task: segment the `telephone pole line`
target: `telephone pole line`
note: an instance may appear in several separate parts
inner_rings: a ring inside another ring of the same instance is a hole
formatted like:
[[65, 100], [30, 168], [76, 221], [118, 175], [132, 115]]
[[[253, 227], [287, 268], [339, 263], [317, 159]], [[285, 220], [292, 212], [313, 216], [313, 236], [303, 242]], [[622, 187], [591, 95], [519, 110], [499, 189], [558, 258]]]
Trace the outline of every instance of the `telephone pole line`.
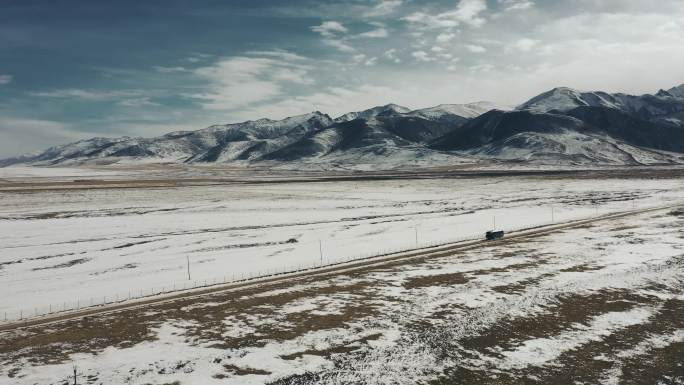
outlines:
[[321, 264], [323, 263], [323, 259], [322, 246], [322, 242], [323, 241], [319, 240], [319, 248], [320, 260]]

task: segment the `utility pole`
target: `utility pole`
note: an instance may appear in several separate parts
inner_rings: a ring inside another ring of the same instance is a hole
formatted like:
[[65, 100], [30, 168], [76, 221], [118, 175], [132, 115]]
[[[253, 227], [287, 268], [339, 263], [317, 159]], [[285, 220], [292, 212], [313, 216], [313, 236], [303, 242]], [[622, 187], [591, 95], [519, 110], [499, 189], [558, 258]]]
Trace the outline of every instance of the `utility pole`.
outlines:
[[75, 385], [79, 385], [77, 383], [77, 367], [74, 363], [73, 367], [74, 381], [73, 385], [74, 384]]
[[493, 230], [496, 230], [496, 217], [497, 216], [493, 215]]
[[188, 280], [191, 280], [190, 266], [189, 261], [189, 256], [186, 255], [187, 263], [187, 268]]
[[323, 262], [322, 245], [322, 242], [323, 241], [319, 240], [319, 247], [320, 261], [322, 265]]
[[417, 249], [418, 246], [418, 233], [417, 226], [414, 227], [415, 233], [415, 243]]
[[552, 205], [551, 208], [551, 220], [553, 224], [555, 221], [554, 211], [554, 207]]

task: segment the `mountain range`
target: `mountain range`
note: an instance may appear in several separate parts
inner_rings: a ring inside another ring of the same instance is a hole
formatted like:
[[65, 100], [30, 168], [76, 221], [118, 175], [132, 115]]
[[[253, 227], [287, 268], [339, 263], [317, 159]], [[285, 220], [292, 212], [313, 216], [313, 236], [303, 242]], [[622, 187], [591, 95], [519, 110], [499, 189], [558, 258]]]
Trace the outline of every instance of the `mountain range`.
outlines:
[[217, 163], [274, 165], [288, 167], [343, 167], [396, 168], [417, 165], [444, 165], [490, 161], [561, 165], [631, 165], [684, 163], [684, 84], [655, 94], [633, 95], [599, 92], [581, 92], [570, 88], [560, 87], [541, 94], [515, 108], [506, 108], [487, 102], [464, 104], [447, 104], [416, 110], [392, 104], [349, 113], [333, 118], [319, 111], [280, 120], [262, 119], [233, 124], [217, 125], [194, 131], [180, 131], [153, 138], [94, 138], [53, 147], [41, 152], [0, 160], [0, 167], [18, 164], [37, 165], [57, 165], [168, 162], [181, 163]]

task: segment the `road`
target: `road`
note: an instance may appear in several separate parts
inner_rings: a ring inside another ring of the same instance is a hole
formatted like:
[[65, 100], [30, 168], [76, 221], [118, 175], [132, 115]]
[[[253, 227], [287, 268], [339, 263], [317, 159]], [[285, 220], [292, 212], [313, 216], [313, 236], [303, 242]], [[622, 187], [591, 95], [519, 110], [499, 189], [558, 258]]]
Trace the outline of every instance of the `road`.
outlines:
[[[76, 311], [58, 312], [8, 323], [0, 324], [0, 332], [11, 331], [36, 326], [44, 326], [49, 324], [114, 313], [123, 310], [140, 309], [155, 305], [169, 303], [181, 299], [185, 300], [220, 293], [227, 293], [258, 289], [266, 289], [277, 284], [290, 283], [313, 277], [325, 277], [392, 264], [401, 264], [416, 260], [442, 257], [461, 251], [490, 246], [493, 242], [477, 239], [455, 243], [383, 255], [322, 266], [315, 268], [277, 274], [251, 279], [207, 286], [189, 290], [166, 293], [153, 296], [92, 307], [82, 308]], [[619, 218], [681, 207], [684, 202], [655, 207], [618, 212], [590, 218], [531, 228], [507, 233], [504, 239], [494, 241], [498, 245], [517, 242], [532, 237], [537, 237], [566, 229], [584, 226], [593, 223], [613, 220]]]

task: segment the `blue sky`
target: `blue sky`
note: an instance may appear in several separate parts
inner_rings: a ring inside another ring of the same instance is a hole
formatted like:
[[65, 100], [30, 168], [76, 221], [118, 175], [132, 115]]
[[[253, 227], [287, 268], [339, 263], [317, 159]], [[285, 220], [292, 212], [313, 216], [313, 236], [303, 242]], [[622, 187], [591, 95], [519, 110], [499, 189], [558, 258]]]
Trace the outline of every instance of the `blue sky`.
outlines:
[[394, 0], [316, 1], [206, 1], [2, 0], [0, 15], [0, 158], [92, 136], [155, 136], [171, 131], [266, 117], [275, 119], [317, 110], [334, 115], [392, 102], [412, 108], [486, 100], [512, 106], [555, 86], [634, 93], [652, 92], [684, 83], [684, 2], [680, 0], [659, 0], [656, 6], [641, 0], [464, 0], [438, 1]]

